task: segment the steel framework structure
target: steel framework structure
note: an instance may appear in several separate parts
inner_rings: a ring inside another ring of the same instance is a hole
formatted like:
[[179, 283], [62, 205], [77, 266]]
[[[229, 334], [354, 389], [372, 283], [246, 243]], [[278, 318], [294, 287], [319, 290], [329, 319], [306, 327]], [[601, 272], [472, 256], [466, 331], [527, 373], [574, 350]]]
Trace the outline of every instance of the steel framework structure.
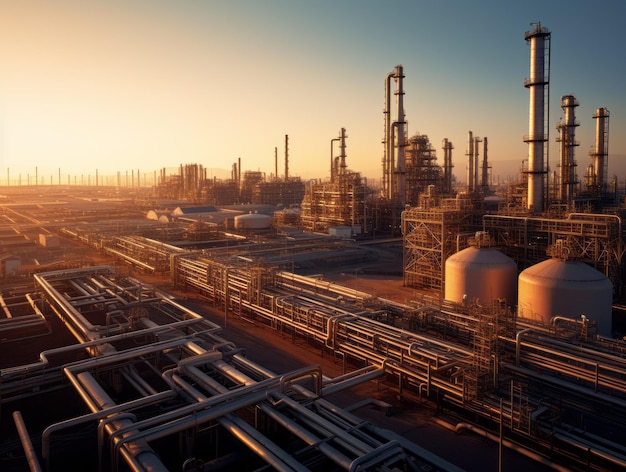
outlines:
[[608, 277], [613, 282], [616, 298], [621, 300], [623, 296], [624, 275], [622, 268], [624, 253], [622, 219], [618, 215], [583, 213], [571, 213], [565, 218], [551, 218], [487, 215], [483, 215], [483, 230], [488, 232], [505, 253], [517, 261], [520, 269], [527, 267], [546, 259], [546, 250], [558, 240], [564, 240], [569, 248], [571, 256], [588, 263]]
[[475, 230], [478, 212], [474, 208], [473, 202], [468, 199], [433, 199], [423, 198], [422, 205], [405, 210], [402, 214], [402, 230], [404, 237], [404, 286], [442, 290], [444, 286], [444, 280], [445, 260], [451, 255], [467, 246], [467, 239]]
[[316, 232], [327, 232], [329, 227], [336, 226], [349, 226], [353, 228], [358, 226], [361, 231], [365, 230], [365, 201], [367, 193], [367, 189], [360, 173], [350, 172], [344, 172], [337, 175], [334, 182], [312, 183], [306, 187], [305, 195], [302, 204], [301, 224], [306, 230]]

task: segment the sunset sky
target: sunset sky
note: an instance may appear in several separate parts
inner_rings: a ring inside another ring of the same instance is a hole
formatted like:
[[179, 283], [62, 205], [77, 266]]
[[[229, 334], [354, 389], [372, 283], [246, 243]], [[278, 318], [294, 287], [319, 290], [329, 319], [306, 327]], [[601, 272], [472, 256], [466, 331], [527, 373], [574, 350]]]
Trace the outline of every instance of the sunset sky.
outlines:
[[347, 128], [347, 166], [371, 178], [380, 178], [383, 130], [384, 78], [399, 63], [405, 68], [405, 110], [411, 136], [417, 132], [428, 135], [442, 165], [441, 139], [453, 141], [455, 173], [464, 181], [467, 132], [488, 138], [493, 174], [505, 178], [514, 174], [528, 154], [523, 138], [528, 132], [528, 91], [522, 83], [529, 75], [529, 48], [523, 36], [538, 21], [552, 32], [550, 100], [551, 166], [557, 169], [556, 123], [562, 115], [560, 96], [573, 93], [578, 98], [576, 139], [581, 142], [576, 151], [579, 178], [590, 161], [588, 152], [594, 144], [594, 110], [606, 106], [610, 113], [609, 173], [626, 180], [626, 40], [624, 36], [626, 2], [619, 0], [517, 1], [281, 0], [0, 0], [0, 184], [7, 172], [51, 174], [112, 174], [138, 169], [145, 173], [190, 163], [226, 170], [240, 157], [243, 169], [274, 173], [274, 147], [279, 148], [279, 173], [283, 172], [284, 136], [289, 134], [290, 174], [307, 179], [328, 177], [330, 140]]

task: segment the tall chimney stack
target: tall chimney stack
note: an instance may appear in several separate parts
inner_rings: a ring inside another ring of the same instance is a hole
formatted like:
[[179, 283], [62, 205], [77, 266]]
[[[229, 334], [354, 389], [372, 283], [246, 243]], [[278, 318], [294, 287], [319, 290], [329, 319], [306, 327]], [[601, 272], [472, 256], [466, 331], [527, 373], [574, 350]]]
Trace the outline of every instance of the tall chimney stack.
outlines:
[[529, 89], [530, 98], [529, 107], [529, 133], [523, 140], [528, 143], [528, 176], [527, 209], [534, 213], [541, 213], [546, 206], [545, 197], [545, 182], [547, 154], [548, 130], [546, 125], [549, 120], [549, 79], [550, 57], [550, 32], [538, 22], [534, 24], [535, 28], [525, 33], [524, 38], [530, 46], [530, 77], [524, 81], [524, 86]]

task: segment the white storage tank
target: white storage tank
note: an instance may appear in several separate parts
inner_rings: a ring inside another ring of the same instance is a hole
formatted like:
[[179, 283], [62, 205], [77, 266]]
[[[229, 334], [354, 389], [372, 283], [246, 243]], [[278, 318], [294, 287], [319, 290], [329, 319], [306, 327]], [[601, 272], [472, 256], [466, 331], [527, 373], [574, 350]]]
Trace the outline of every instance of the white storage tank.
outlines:
[[613, 287], [611, 281], [599, 271], [580, 261], [564, 260], [557, 258], [553, 258], [534, 265], [520, 273], [518, 285], [518, 317], [549, 323], [554, 316], [560, 316], [580, 320], [582, 315], [589, 319], [597, 322], [597, 333], [603, 336], [611, 336], [612, 322], [612, 305]]
[[491, 246], [488, 233], [478, 232], [473, 245], [447, 258], [445, 265], [445, 300], [461, 303], [466, 299], [471, 302], [476, 301], [481, 304], [488, 304], [494, 299], [504, 299], [508, 305], [515, 305], [517, 300], [517, 266], [514, 260], [505, 255], [497, 249]]
[[271, 217], [267, 215], [255, 213], [248, 214], [240, 215], [234, 217], [234, 223], [235, 229], [266, 229], [270, 228]]
[[350, 238], [352, 235], [352, 228], [349, 226], [332, 226], [330, 227], [329, 228], [329, 234], [336, 237], [341, 238]]

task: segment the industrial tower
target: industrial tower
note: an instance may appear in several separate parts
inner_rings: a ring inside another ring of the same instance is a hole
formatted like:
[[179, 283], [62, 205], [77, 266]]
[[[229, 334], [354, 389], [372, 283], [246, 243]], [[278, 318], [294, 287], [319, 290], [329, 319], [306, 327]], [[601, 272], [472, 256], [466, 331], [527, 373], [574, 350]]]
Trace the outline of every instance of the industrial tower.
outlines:
[[549, 81], [550, 59], [550, 31], [537, 22], [534, 29], [526, 32], [524, 37], [530, 46], [530, 77], [524, 81], [524, 86], [529, 89], [530, 94], [529, 113], [529, 134], [523, 138], [529, 147], [528, 158], [528, 180], [527, 209], [534, 213], [541, 213], [545, 208], [546, 167], [548, 156], [548, 149], [547, 145], [549, 133], [547, 126], [549, 119]]

